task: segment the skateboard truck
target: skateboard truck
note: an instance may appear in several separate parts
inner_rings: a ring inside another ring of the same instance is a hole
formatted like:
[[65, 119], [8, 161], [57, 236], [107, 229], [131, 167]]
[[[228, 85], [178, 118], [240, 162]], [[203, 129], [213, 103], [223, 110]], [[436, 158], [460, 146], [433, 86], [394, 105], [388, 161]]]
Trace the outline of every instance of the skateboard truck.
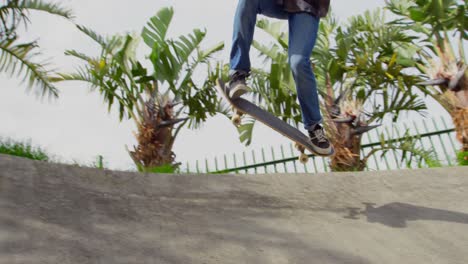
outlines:
[[234, 114], [231, 119], [232, 123], [237, 127], [241, 125], [241, 121], [242, 117], [244, 114], [244, 113], [238, 110], [233, 107], [233, 109], [232, 109], [234, 113]]
[[306, 164], [308, 162], [309, 158], [307, 154], [305, 154], [305, 147], [304, 147], [297, 143], [295, 143], [295, 148], [299, 151], [300, 151], [301, 154], [299, 156], [299, 160], [302, 164]]

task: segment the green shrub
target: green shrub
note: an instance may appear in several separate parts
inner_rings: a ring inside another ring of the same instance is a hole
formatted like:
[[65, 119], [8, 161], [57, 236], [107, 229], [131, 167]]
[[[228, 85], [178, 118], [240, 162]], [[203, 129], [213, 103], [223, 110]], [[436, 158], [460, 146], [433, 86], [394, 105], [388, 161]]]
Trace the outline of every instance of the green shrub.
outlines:
[[173, 165], [169, 164], [165, 164], [167, 165], [164, 165], [156, 167], [145, 168], [141, 166], [137, 166], [138, 171], [142, 172], [151, 173], [170, 173], [168, 174], [176, 173], [178, 172], [178, 168]]
[[44, 150], [39, 147], [33, 147], [30, 141], [28, 142], [23, 142], [15, 141], [11, 139], [0, 139], [0, 154], [4, 154], [22, 157], [34, 160], [46, 161], [50, 160], [49, 156]]
[[457, 154], [457, 159], [460, 166], [468, 166], [468, 151], [459, 151]]

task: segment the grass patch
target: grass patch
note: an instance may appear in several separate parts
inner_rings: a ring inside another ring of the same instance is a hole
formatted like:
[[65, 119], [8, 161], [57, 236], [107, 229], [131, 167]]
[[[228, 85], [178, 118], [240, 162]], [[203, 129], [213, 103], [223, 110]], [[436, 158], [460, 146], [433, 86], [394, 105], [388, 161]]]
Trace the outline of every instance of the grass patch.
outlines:
[[17, 141], [10, 139], [0, 139], [0, 154], [4, 154], [26, 158], [34, 160], [45, 161], [49, 161], [50, 158], [46, 151], [39, 147], [32, 145], [30, 141], [28, 142], [23, 142]]

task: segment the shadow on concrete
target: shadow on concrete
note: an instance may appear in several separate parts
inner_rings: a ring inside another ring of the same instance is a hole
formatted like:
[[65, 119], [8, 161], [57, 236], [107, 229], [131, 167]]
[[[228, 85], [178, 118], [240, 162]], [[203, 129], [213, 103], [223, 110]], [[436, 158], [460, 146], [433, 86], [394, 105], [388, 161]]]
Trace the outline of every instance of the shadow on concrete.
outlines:
[[[82, 264], [101, 263], [121, 264], [126, 263], [156, 263], [161, 264], [184, 263], [271, 263], [272, 255], [280, 256], [290, 263], [308, 263], [312, 257], [317, 263], [333, 263], [368, 264], [367, 259], [344, 252], [324, 248], [318, 243], [311, 243], [301, 238], [300, 233], [288, 231], [278, 225], [261, 225], [262, 219], [273, 219], [287, 222], [289, 217], [282, 212], [291, 207], [277, 198], [235, 188], [218, 193], [203, 193], [190, 191], [143, 194], [95, 191], [67, 181], [44, 181], [38, 180], [32, 184], [25, 184], [20, 181], [10, 182], [4, 180], [0, 197], [0, 231], [0, 263], [21, 263], [25, 264], [42, 263], [78, 263]], [[130, 182], [126, 185], [131, 189], [137, 188]]]
[[403, 228], [407, 227], [407, 222], [410, 221], [426, 220], [433, 221], [441, 221], [457, 223], [468, 224], [468, 214], [457, 212], [413, 205], [405, 203], [401, 203], [395, 202], [396, 203], [391, 203], [378, 207], [376, 207], [374, 203], [362, 203], [365, 205], [365, 209], [350, 207], [348, 208], [348, 215], [344, 218], [353, 219], [360, 219], [359, 216], [363, 215], [367, 217], [367, 221], [371, 223], [380, 223], [387, 226], [397, 228]]

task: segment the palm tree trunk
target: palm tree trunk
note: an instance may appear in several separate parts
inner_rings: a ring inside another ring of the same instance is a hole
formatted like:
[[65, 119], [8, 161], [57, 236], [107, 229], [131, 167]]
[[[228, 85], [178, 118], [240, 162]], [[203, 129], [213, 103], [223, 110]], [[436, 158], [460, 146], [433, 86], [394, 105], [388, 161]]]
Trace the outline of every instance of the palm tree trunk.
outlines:
[[333, 140], [335, 151], [336, 154], [331, 158], [331, 162], [330, 166], [332, 171], [363, 171], [365, 168], [365, 164], [361, 161], [360, 157], [361, 136], [353, 135], [353, 130], [350, 124], [343, 123], [336, 125], [338, 132], [336, 136]]
[[172, 150], [172, 144], [169, 143], [173, 141], [170, 127], [159, 129], [147, 124], [140, 126], [137, 136], [138, 146], [134, 147], [134, 151], [130, 152], [130, 154], [137, 165], [142, 168], [152, 168], [167, 165], [174, 165], [175, 155]]
[[[457, 85], [454, 90], [449, 92], [454, 94], [448, 98], [452, 97], [452, 105], [449, 111], [453, 121], [455, 128], [457, 140], [462, 144], [462, 149], [460, 150], [464, 153], [468, 153], [468, 79], [465, 71], [465, 73], [462, 78], [459, 80]], [[463, 159], [468, 160], [468, 155], [465, 155]]]
[[[455, 126], [456, 135], [458, 140], [462, 143], [462, 151], [467, 153], [468, 149], [468, 108], [463, 108], [465, 109], [460, 109], [455, 111], [452, 115], [453, 122]], [[464, 158], [468, 159], [468, 156]]]
[[144, 171], [152, 168], [164, 166], [170, 166], [175, 169], [177, 165], [175, 162], [175, 155], [172, 150], [174, 141], [173, 128], [175, 123], [166, 123], [174, 119], [170, 102], [156, 108], [154, 100], [150, 99], [144, 106], [143, 124], [138, 125], [138, 134], [135, 134], [138, 144], [130, 154], [139, 169]]

